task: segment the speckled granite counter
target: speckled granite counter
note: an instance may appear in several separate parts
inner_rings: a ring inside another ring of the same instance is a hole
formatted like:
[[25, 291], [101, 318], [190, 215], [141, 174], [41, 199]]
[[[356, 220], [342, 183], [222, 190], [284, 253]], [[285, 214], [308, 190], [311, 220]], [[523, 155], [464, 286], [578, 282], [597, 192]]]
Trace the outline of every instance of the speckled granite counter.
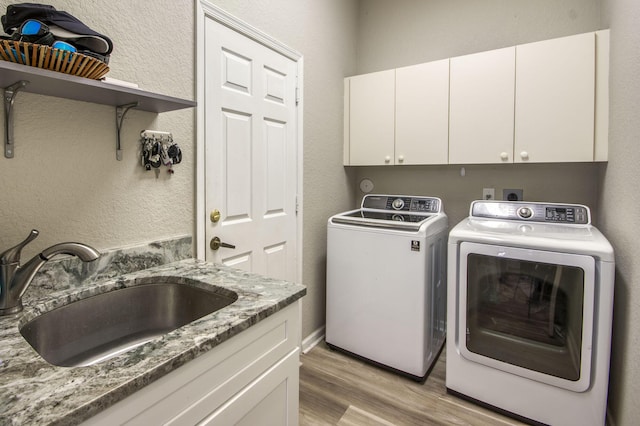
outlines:
[[[37, 289], [28, 289], [24, 299], [25, 309], [22, 313], [9, 317], [0, 317], [0, 425], [12, 425], [77, 424], [130, 395], [150, 383], [218, 345], [305, 295], [306, 289], [303, 285], [253, 275], [234, 269], [190, 259], [176, 262], [57, 292], [50, 290], [45, 294]], [[184, 283], [192, 283], [198, 286], [218, 286], [238, 293], [238, 300], [229, 306], [152, 341], [102, 363], [86, 367], [69, 368], [52, 366], [42, 359], [21, 336], [18, 327], [42, 312], [63, 304], [111, 289], [136, 285], [136, 279], [145, 280], [149, 277], [162, 277]]]

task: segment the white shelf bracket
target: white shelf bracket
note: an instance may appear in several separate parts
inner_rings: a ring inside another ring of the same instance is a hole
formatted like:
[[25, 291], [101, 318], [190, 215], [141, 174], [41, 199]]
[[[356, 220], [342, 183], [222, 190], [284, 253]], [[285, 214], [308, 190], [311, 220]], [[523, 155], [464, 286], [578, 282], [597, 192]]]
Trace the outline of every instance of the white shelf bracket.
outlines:
[[124, 118], [126, 114], [130, 109], [138, 106], [138, 102], [133, 102], [133, 103], [122, 105], [116, 107], [116, 128], [117, 132], [116, 149], [116, 158], [119, 162], [122, 160], [121, 137], [121, 130]]
[[13, 127], [13, 106], [17, 92], [25, 87], [30, 82], [25, 80], [21, 80], [5, 88], [4, 95], [5, 125], [5, 158], [13, 158], [15, 149]]

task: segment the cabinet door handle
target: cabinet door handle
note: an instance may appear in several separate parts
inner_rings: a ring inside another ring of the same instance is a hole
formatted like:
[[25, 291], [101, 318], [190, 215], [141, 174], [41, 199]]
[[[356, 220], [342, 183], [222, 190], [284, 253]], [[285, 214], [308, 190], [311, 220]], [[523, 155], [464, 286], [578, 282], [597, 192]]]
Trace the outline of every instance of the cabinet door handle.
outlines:
[[500, 154], [500, 158], [504, 161], [507, 161], [509, 158], [509, 156], [507, 152], [503, 152]]
[[404, 161], [404, 157], [405, 156], [401, 155], [399, 156], [398, 157], [398, 162], [402, 163]]
[[525, 160], [529, 159], [529, 155], [527, 151], [522, 151], [520, 154], [521, 158], [524, 160]]
[[390, 156], [386, 156], [385, 159], [385, 163], [390, 163], [391, 159], [391, 158]]

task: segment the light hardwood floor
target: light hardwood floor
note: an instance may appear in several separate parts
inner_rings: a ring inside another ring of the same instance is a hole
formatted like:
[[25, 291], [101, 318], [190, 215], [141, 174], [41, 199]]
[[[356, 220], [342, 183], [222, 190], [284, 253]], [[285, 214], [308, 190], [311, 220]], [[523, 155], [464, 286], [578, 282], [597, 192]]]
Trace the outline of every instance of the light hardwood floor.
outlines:
[[446, 354], [444, 349], [425, 383], [420, 383], [366, 363], [337, 351], [330, 350], [323, 341], [301, 357], [300, 384], [300, 417], [299, 422], [301, 426], [329, 425], [348, 426], [458, 425], [490, 426], [499, 425], [524, 425], [522, 423], [446, 393], [445, 384], [445, 362]]

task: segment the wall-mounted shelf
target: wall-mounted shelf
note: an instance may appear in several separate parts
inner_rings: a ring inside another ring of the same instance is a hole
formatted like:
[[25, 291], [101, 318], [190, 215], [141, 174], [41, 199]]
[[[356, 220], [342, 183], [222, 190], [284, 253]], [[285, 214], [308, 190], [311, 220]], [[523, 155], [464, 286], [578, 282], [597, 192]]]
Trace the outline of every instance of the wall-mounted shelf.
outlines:
[[[0, 61], [0, 87], [7, 88], [21, 81], [29, 82], [21, 86], [20, 91], [38, 94], [113, 106], [117, 107], [116, 116], [118, 138], [124, 113], [131, 107], [144, 111], [160, 113], [195, 107], [197, 102], [189, 100], [154, 93], [139, 89], [104, 82], [4, 61]], [[5, 110], [5, 134], [8, 128], [12, 132], [11, 114]], [[5, 156], [9, 158], [13, 157], [13, 147], [6, 148], [10, 141], [5, 141]], [[11, 156], [6, 156], [7, 149], [11, 150]]]

